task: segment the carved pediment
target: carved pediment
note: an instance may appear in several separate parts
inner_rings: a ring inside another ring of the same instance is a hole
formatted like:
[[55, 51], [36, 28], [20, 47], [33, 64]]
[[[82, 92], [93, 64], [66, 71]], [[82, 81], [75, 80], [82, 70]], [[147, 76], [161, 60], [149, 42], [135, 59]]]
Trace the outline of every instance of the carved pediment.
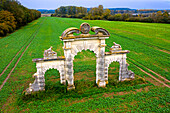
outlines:
[[92, 27], [91, 29], [94, 33], [95, 31], [95, 35], [105, 35], [110, 36], [110, 33], [106, 30], [103, 28], [102, 28], [95, 26], [96, 27]]
[[44, 59], [52, 59], [57, 58], [57, 53], [52, 50], [52, 45], [50, 48], [44, 51]]
[[[80, 25], [80, 29], [73, 27], [69, 28], [64, 31], [60, 37], [61, 40], [66, 39], [82, 38], [97, 37], [109, 37], [110, 35], [110, 34], [106, 29], [99, 27], [92, 27], [92, 29], [88, 23], [83, 23]], [[90, 30], [91, 31], [96, 33], [93, 35], [89, 34]], [[81, 31], [81, 34], [77, 36], [76, 36], [72, 33], [76, 33], [79, 34]]]
[[80, 32], [78, 28], [72, 27], [73, 28], [69, 28], [64, 31], [61, 36], [62, 39], [66, 37], [70, 37], [74, 36], [73, 33], [75, 33], [79, 34]]

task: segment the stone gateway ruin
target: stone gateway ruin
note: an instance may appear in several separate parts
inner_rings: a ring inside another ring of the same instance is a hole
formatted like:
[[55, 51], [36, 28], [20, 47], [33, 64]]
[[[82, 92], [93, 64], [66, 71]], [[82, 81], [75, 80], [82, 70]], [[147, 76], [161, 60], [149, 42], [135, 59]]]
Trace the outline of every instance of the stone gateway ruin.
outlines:
[[[60, 37], [64, 44], [64, 56], [57, 56], [57, 53], [52, 50], [52, 47], [44, 51], [44, 58], [40, 58], [34, 59], [33, 60], [36, 64], [37, 71], [33, 76], [35, 79], [34, 83], [30, 84], [29, 83], [29, 87], [26, 91], [26, 94], [30, 94], [33, 92], [45, 90], [45, 82], [44, 75], [47, 70], [52, 69], [56, 69], [59, 71], [60, 75], [60, 80], [61, 84], [66, 84], [66, 82], [68, 83], [67, 90], [74, 89], [75, 89], [74, 83], [74, 79], [73, 64], [74, 58], [77, 53], [88, 49], [96, 54], [96, 84], [100, 87], [105, 87], [108, 82], [108, 71], [109, 63], [110, 65], [113, 61], [118, 62], [119, 62], [120, 66], [119, 73], [119, 81], [134, 79], [134, 74], [133, 72], [128, 70], [128, 65], [126, 62], [126, 54], [130, 52], [127, 50], [122, 50], [121, 46], [120, 45], [113, 42], [113, 46], [111, 47], [109, 52], [105, 52], [105, 47], [107, 46], [105, 43], [105, 39], [109, 38], [110, 34], [108, 31], [103, 28], [97, 27], [92, 27], [92, 29], [88, 23], [82, 23], [80, 27], [80, 29], [74, 27], [66, 29], [62, 34]], [[96, 34], [93, 35], [89, 34], [90, 30]], [[74, 35], [76, 33], [79, 35]]]

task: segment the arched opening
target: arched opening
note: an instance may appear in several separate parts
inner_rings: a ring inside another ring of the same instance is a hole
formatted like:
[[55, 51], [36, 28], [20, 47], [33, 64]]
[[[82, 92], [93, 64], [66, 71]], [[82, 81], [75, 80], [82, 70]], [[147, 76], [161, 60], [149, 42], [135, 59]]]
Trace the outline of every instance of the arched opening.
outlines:
[[74, 58], [73, 64], [74, 74], [74, 82], [76, 89], [82, 88], [86, 88], [92, 86], [94, 87], [96, 79], [96, 57], [94, 52], [89, 50], [82, 50], [82, 51], [77, 53], [77, 54]]
[[109, 84], [113, 84], [112, 85], [117, 83], [119, 80], [119, 71], [120, 67], [119, 62], [113, 62], [109, 65], [108, 70], [108, 80]]
[[56, 69], [50, 69], [46, 71], [44, 76], [45, 80], [45, 90], [48, 91], [57, 90], [60, 86], [61, 88], [60, 83], [60, 74], [58, 70]]

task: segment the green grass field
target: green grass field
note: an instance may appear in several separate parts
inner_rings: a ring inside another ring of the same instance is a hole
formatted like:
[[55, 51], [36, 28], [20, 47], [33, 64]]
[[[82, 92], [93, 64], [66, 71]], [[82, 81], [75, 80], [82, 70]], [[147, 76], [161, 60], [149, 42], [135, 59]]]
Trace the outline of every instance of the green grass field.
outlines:
[[[170, 90], [162, 84], [150, 77], [146, 72], [160, 80], [169, 86], [170, 74], [169, 75], [170, 67], [170, 24], [150, 23], [126, 22], [95, 20], [87, 20], [51, 17], [43, 17], [38, 19], [8, 36], [0, 39], [0, 73], [2, 73], [5, 68], [10, 62], [13, 59], [7, 70], [0, 77], [0, 85], [1, 85], [12, 69], [24, 50], [26, 49], [18, 64], [5, 84], [0, 91], [0, 108], [2, 112], [170, 112]], [[109, 68], [109, 83], [106, 88], [98, 88], [95, 82], [96, 59], [94, 53], [88, 50], [87, 51], [83, 51], [76, 56], [74, 62], [74, 76], [76, 89], [73, 91], [66, 91], [66, 86], [61, 85], [59, 82], [59, 71], [52, 69], [47, 71], [45, 75], [46, 83], [46, 91], [33, 94], [34, 95], [24, 96], [23, 91], [35, 80], [31, 77], [36, 71], [35, 63], [31, 62], [33, 58], [42, 58], [44, 50], [50, 48], [48, 47], [53, 46], [53, 50], [57, 52], [58, 56], [63, 56], [64, 52], [62, 48], [63, 44], [59, 38], [64, 30], [70, 27], [75, 27], [79, 28], [80, 24], [86, 22], [93, 26], [99, 26], [104, 28], [109, 31], [111, 35], [106, 41], [107, 46], [112, 46], [114, 42], [120, 44], [124, 50], [130, 50], [127, 61], [130, 65], [128, 70], [132, 70], [135, 74], [136, 79], [128, 82], [118, 82], [119, 63], [112, 63]], [[139, 70], [140, 67], [144, 71]], [[27, 49], [28, 44], [30, 44]]]

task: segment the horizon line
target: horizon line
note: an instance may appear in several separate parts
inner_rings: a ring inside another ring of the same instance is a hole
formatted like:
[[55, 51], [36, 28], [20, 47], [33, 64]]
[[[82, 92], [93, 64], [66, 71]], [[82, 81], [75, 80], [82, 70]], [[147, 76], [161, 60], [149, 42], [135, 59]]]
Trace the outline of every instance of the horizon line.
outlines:
[[[146, 9], [159, 10], [170, 10], [170, 7], [169, 9], [165, 9], [157, 8], [159, 9], [151, 8], [139, 8], [141, 9], [136, 8], [128, 8], [130, 9], [136, 9], [137, 10]], [[53, 8], [35, 8], [36, 10], [40, 9], [47, 10], [56, 10]], [[116, 8], [127, 8], [129, 7], [113, 7], [113, 9]], [[111, 9], [111, 7], [107, 8], [102, 8], [105, 9]], [[84, 7], [82, 6], [75, 6], [78, 7]], [[85, 8], [89, 8], [89, 7], [85, 7]], [[92, 7], [90, 7], [90, 8], [94, 8]], [[61, 7], [61, 6], [60, 5], [60, 7]], [[58, 8], [59, 8], [59, 7], [58, 6]], [[57, 8], [56, 7], [56, 9], [57, 9]]]

